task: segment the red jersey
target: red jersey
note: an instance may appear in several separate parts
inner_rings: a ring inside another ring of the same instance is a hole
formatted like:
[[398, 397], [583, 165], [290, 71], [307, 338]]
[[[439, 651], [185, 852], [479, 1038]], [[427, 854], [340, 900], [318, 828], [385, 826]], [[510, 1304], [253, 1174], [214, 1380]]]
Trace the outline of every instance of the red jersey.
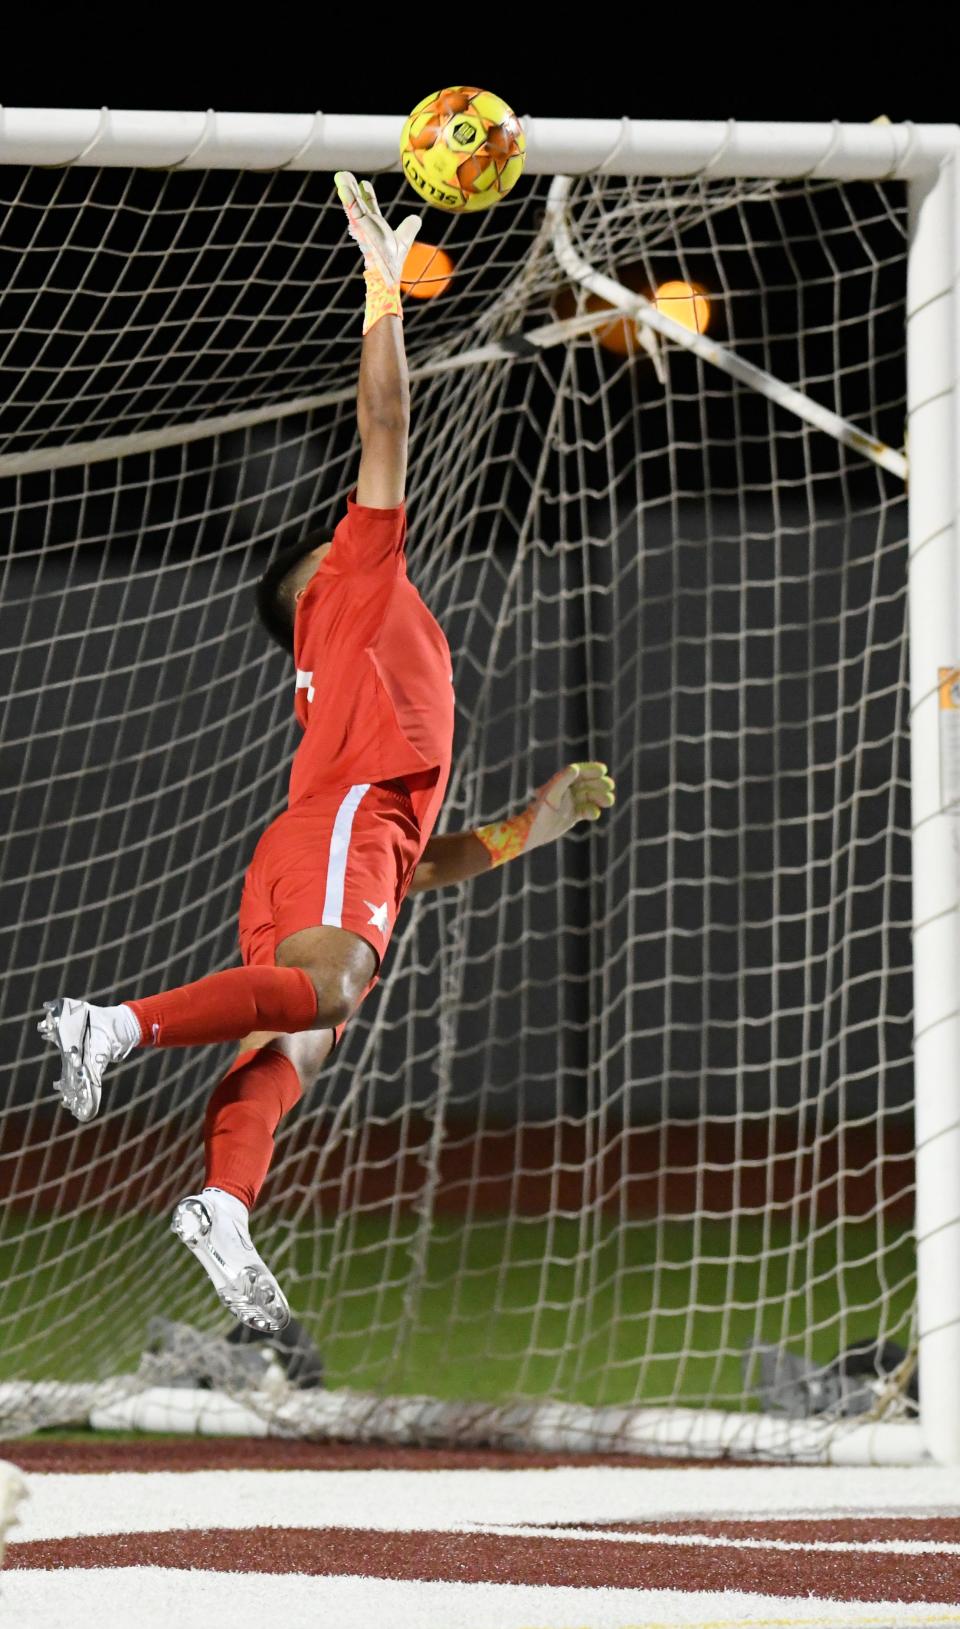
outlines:
[[359, 506], [350, 495], [330, 549], [298, 601], [294, 630], [296, 680], [295, 715], [305, 731], [292, 765], [289, 799], [290, 807], [332, 785], [346, 786], [391, 780], [436, 769], [445, 785], [451, 763], [454, 715], [451, 660], [445, 636], [406, 574], [406, 519], [403, 505], [388, 510]]

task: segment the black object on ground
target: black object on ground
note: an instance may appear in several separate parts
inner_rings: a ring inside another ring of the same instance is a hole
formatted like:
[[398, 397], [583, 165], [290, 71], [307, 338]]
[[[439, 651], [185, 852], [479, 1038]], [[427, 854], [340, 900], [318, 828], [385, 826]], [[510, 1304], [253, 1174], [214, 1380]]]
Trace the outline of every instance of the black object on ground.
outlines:
[[784, 1347], [753, 1345], [743, 1353], [745, 1389], [754, 1397], [763, 1412], [794, 1418], [843, 1418], [875, 1413], [879, 1417], [892, 1418], [914, 1413], [919, 1401], [916, 1362], [904, 1348], [891, 1341], [865, 1341], [850, 1346], [826, 1365], [816, 1365]]

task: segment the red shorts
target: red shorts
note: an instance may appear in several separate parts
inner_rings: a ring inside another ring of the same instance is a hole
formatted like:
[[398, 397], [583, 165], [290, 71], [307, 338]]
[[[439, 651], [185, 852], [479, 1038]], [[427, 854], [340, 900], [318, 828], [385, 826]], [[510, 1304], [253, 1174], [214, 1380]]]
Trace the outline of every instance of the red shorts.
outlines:
[[245, 877], [239, 915], [239, 946], [244, 965], [275, 965], [277, 946], [287, 937], [306, 928], [327, 925], [352, 931], [369, 943], [377, 956], [377, 973], [365, 993], [374, 986], [399, 911], [436, 820], [443, 791], [437, 772], [407, 780], [328, 788], [281, 814], [262, 834]]

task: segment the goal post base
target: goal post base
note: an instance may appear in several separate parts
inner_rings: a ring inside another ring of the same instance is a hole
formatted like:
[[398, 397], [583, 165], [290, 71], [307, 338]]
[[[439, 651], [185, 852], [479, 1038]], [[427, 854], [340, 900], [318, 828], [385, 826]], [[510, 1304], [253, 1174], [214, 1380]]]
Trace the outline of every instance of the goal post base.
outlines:
[[503, 1406], [441, 1401], [427, 1397], [382, 1397], [347, 1391], [296, 1394], [281, 1403], [275, 1393], [243, 1399], [207, 1392], [157, 1388], [92, 1411], [89, 1422], [97, 1430], [185, 1431], [203, 1435], [246, 1435], [328, 1439], [413, 1446], [450, 1446], [568, 1454], [655, 1455], [670, 1459], [768, 1459], [839, 1465], [911, 1465], [928, 1461], [919, 1426], [912, 1422], [790, 1420], [779, 1416], [690, 1409], [608, 1409], [557, 1403]]
[[[204, 1436], [328, 1440], [410, 1446], [496, 1448], [522, 1452], [659, 1456], [669, 1459], [756, 1459], [853, 1466], [930, 1464], [919, 1423], [913, 1420], [793, 1419], [771, 1414], [676, 1408], [608, 1408], [562, 1403], [482, 1405], [417, 1396], [384, 1396], [348, 1390], [299, 1392], [283, 1386], [235, 1394], [188, 1387], [129, 1388], [118, 1382], [51, 1388], [48, 1406], [60, 1405], [61, 1421], [83, 1422], [99, 1432], [133, 1431]], [[10, 1386], [2, 1388], [7, 1407], [13, 1403]]]

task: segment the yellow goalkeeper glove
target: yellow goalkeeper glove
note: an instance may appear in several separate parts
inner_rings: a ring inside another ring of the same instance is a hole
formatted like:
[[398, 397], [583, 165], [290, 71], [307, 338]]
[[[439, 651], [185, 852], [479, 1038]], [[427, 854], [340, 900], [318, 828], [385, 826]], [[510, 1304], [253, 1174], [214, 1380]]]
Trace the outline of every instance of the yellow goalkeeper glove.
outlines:
[[555, 841], [581, 820], [598, 820], [602, 811], [615, 803], [615, 784], [603, 763], [588, 762], [570, 764], [558, 772], [539, 789], [532, 804], [525, 811], [502, 822], [478, 828], [475, 834], [488, 850], [493, 867], [548, 842]]
[[346, 212], [349, 232], [363, 254], [367, 295], [363, 331], [365, 335], [382, 316], [393, 315], [402, 318], [399, 284], [406, 256], [421, 224], [420, 216], [410, 214], [395, 231], [387, 223], [380, 210], [372, 185], [369, 181], [358, 182], [350, 172], [340, 171], [334, 177], [339, 198]]

